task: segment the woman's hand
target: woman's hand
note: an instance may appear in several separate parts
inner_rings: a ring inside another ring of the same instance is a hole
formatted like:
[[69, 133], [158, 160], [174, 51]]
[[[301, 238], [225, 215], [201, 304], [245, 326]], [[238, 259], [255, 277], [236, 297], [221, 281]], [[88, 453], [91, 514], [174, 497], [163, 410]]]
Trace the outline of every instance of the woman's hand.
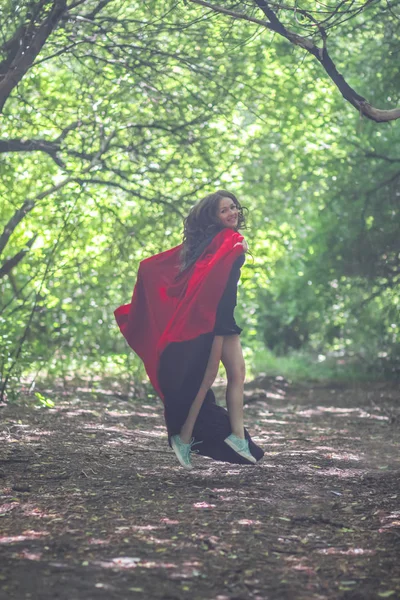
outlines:
[[248, 245], [245, 239], [244, 239], [241, 241], [236, 243], [234, 246], [235, 247], [240, 245], [243, 246], [245, 252], [249, 251], [248, 250]]

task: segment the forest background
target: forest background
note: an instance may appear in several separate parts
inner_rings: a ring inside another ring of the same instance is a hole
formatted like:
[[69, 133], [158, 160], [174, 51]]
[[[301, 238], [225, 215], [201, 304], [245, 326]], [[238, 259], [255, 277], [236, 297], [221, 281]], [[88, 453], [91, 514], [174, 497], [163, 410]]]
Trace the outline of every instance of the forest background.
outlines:
[[130, 300], [139, 260], [180, 243], [183, 218], [195, 201], [219, 187], [234, 192], [248, 209], [247, 237], [251, 253], [242, 272], [237, 320], [244, 327], [243, 340], [250, 374], [265, 373], [297, 378], [396, 378], [400, 371], [399, 307], [400, 297], [400, 135], [399, 131], [400, 47], [400, 1], [271, 2], [257, 1], [208, 3], [200, 1], [46, 0], [5, 0], [0, 9], [0, 106], [2, 110], [0, 140], [0, 380], [2, 397], [16, 398], [22, 386], [31, 389], [46, 378], [105, 376], [138, 379], [144, 375], [139, 361], [126, 345], [114, 322], [113, 309]]

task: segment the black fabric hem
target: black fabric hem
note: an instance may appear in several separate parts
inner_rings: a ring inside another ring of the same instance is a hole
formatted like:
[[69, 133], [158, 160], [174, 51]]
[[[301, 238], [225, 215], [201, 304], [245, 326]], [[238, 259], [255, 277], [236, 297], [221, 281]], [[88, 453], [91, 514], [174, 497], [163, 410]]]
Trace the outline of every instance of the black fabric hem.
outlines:
[[214, 329], [214, 334], [219, 336], [240, 335], [242, 332], [244, 330], [236, 325], [235, 327], [230, 329], [221, 327], [220, 328], [218, 327]]

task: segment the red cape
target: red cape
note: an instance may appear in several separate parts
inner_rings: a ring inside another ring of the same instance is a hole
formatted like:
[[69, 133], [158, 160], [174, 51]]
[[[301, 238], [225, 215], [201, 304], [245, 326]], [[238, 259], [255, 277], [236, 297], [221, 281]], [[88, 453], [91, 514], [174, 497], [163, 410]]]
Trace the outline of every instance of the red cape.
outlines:
[[233, 230], [226, 228], [216, 235], [195, 263], [179, 275], [181, 245], [144, 260], [140, 264], [136, 283], [131, 303], [121, 306], [114, 311], [115, 317], [121, 331], [130, 346], [144, 362], [146, 371], [153, 386], [162, 399], [163, 394], [158, 381], [158, 368], [161, 354], [170, 343], [191, 340], [203, 334], [212, 332], [214, 328], [217, 308], [228, 280], [233, 263], [244, 250], [241, 243], [243, 236]]

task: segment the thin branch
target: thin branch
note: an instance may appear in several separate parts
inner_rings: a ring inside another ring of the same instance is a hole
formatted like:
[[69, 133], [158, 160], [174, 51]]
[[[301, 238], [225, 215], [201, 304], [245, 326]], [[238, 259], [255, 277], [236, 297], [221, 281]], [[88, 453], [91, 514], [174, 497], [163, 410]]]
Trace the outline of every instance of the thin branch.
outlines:
[[29, 250], [33, 244], [37, 237], [37, 233], [24, 245], [26, 246], [11, 258], [5, 261], [5, 262], [0, 268], [0, 279], [5, 276], [10, 274], [12, 269], [22, 260]]
[[18, 345], [15, 351], [3, 382], [0, 389], [0, 400], [4, 401], [5, 393], [11, 376], [16, 366], [26, 340], [30, 331], [34, 316], [39, 302], [41, 298], [42, 289], [46, 280], [50, 269], [51, 263], [60, 243], [61, 237], [68, 224], [68, 221], [75, 207], [75, 203], [70, 209], [65, 218], [64, 223], [50, 252], [47, 260], [44, 273], [41, 280], [39, 288], [35, 296], [35, 300], [31, 310], [24, 330], [18, 342]]
[[383, 160], [390, 163], [398, 163], [400, 162], [400, 158], [393, 158], [374, 152], [366, 152], [364, 157], [371, 158], [375, 158]]
[[396, 279], [393, 279], [379, 285], [378, 286], [375, 292], [374, 292], [368, 297], [361, 301], [358, 306], [358, 310], [363, 308], [373, 300], [377, 297], [381, 295], [385, 290], [394, 288], [400, 284], [400, 278]]
[[[102, 185], [119, 189], [125, 193], [132, 196], [151, 202], [151, 199], [145, 197], [140, 193], [130, 189], [115, 181], [111, 181], [95, 178], [85, 179], [81, 177], [76, 177], [75, 181], [81, 185], [85, 183], [88, 184]], [[157, 197], [155, 202], [166, 206], [172, 211], [179, 215], [183, 219], [183, 215], [179, 209], [171, 203], [161, 199]]]
[[23, 204], [14, 214], [6, 225], [0, 238], [0, 254], [2, 253], [9, 240], [10, 237], [18, 225], [32, 209], [36, 206], [37, 202], [49, 196], [63, 188], [66, 185], [73, 180], [73, 176], [71, 174], [58, 184], [54, 185], [48, 189], [36, 195], [35, 199], [26, 200]]
[[23, 204], [14, 214], [11, 218], [6, 225], [0, 238], [0, 256], [8, 242], [11, 235], [18, 225], [29, 212], [34, 208], [35, 204], [35, 200], [26, 200]]
[[267, 21], [251, 17], [243, 13], [238, 13], [232, 10], [223, 7], [218, 5], [214, 5], [204, 0], [189, 0], [193, 3], [201, 5], [211, 9], [212, 11], [228, 15], [233, 17], [236, 19], [240, 19], [244, 20], [261, 25], [268, 28], [273, 29], [272, 24]]

